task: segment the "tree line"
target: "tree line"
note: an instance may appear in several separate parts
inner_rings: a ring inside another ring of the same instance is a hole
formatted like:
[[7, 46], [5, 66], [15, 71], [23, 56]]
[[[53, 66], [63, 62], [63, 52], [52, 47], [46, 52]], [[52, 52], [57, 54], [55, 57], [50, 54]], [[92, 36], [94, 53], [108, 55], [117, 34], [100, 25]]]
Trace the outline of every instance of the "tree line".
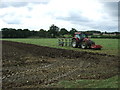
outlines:
[[[40, 29], [39, 31], [35, 31], [35, 30], [30, 31], [29, 29], [21, 29], [7, 28], [2, 28], [1, 30], [2, 34], [2, 38], [52, 38], [61, 37], [65, 37], [66, 34], [68, 36], [66, 37], [71, 37], [75, 34], [74, 33], [78, 31], [79, 30], [77, 30], [74, 28], [72, 28], [69, 32], [67, 29], [63, 28], [60, 29], [59, 27], [53, 24], [53, 26], [52, 24], [49, 28], [49, 30]], [[92, 34], [97, 33], [101, 35], [102, 35], [102, 32], [100, 31], [90, 30], [92, 31], [83, 31], [89, 35], [94, 35]], [[120, 33], [118, 32], [113, 32], [116, 33]], [[81, 32], [83, 32], [82, 30]], [[105, 33], [107, 33], [106, 31]]]
[[34, 37], [43, 38], [51, 38], [62, 37], [67, 34], [72, 35], [73, 37], [74, 32], [77, 32], [77, 30], [73, 28], [69, 31], [67, 29], [63, 28], [61, 28], [61, 29], [53, 24], [53, 26], [52, 24], [49, 28], [49, 30], [45, 31], [47, 30], [41, 29], [38, 31], [33, 30], [31, 31], [28, 29], [21, 29], [7, 28], [3, 28], [1, 29], [2, 33], [2, 38], [29, 38], [31, 37], [36, 38]]

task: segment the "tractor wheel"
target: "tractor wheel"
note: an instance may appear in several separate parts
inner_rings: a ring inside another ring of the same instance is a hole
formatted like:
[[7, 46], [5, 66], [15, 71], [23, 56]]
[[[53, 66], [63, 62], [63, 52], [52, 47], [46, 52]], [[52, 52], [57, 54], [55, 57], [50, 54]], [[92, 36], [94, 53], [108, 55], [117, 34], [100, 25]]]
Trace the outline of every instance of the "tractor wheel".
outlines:
[[73, 48], [77, 48], [78, 46], [78, 44], [76, 40], [74, 38], [72, 41], [72, 46]]
[[82, 42], [81, 47], [82, 49], [86, 49], [87, 47], [87, 43], [86, 42]]
[[88, 48], [90, 49], [92, 45], [96, 45], [94, 44], [96, 43], [90, 40], [88, 43]]

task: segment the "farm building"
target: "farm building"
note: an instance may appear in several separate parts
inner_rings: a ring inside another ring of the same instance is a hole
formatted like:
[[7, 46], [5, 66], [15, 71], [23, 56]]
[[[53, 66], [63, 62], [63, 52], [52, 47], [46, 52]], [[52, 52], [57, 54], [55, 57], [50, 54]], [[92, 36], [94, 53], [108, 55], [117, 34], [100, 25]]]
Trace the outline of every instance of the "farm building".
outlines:
[[104, 33], [101, 35], [113, 36], [119, 35], [116, 33]]

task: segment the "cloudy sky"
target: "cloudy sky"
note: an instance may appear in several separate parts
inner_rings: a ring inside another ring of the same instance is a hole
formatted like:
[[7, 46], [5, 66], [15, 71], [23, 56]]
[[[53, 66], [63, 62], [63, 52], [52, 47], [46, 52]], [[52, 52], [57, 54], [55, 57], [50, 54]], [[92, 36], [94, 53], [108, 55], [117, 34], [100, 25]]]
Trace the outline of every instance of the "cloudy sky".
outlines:
[[71, 30], [69, 29], [74, 28], [78, 30], [96, 30], [113, 32], [114, 31], [118, 31], [118, 0], [75, 0], [33, 0], [35, 1], [29, 0], [23, 0], [25, 1], [19, 0], [1, 0], [0, 3], [0, 29], [3, 28], [7, 27], [8, 28], [14, 28], [18, 29], [19, 28], [23, 29], [27, 28], [31, 30], [40, 30], [41, 28], [47, 30], [48, 30], [51, 25], [54, 24], [59, 27], [62, 28], [66, 28], [67, 30]]

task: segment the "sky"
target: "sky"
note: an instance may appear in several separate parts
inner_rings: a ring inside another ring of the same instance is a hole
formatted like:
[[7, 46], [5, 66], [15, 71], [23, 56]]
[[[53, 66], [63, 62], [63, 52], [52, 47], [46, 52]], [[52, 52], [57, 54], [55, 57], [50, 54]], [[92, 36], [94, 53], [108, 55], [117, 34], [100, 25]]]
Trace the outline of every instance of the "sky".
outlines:
[[72, 29], [70, 28], [74, 28], [80, 31], [93, 30], [106, 31], [111, 32], [118, 31], [118, 0], [77, 0], [1, 0], [0, 3], [0, 29], [3, 28], [27, 29], [31, 30], [35, 30], [37, 31], [41, 29], [49, 30], [49, 27], [53, 24], [59, 27], [60, 28], [66, 28], [68, 31]]

